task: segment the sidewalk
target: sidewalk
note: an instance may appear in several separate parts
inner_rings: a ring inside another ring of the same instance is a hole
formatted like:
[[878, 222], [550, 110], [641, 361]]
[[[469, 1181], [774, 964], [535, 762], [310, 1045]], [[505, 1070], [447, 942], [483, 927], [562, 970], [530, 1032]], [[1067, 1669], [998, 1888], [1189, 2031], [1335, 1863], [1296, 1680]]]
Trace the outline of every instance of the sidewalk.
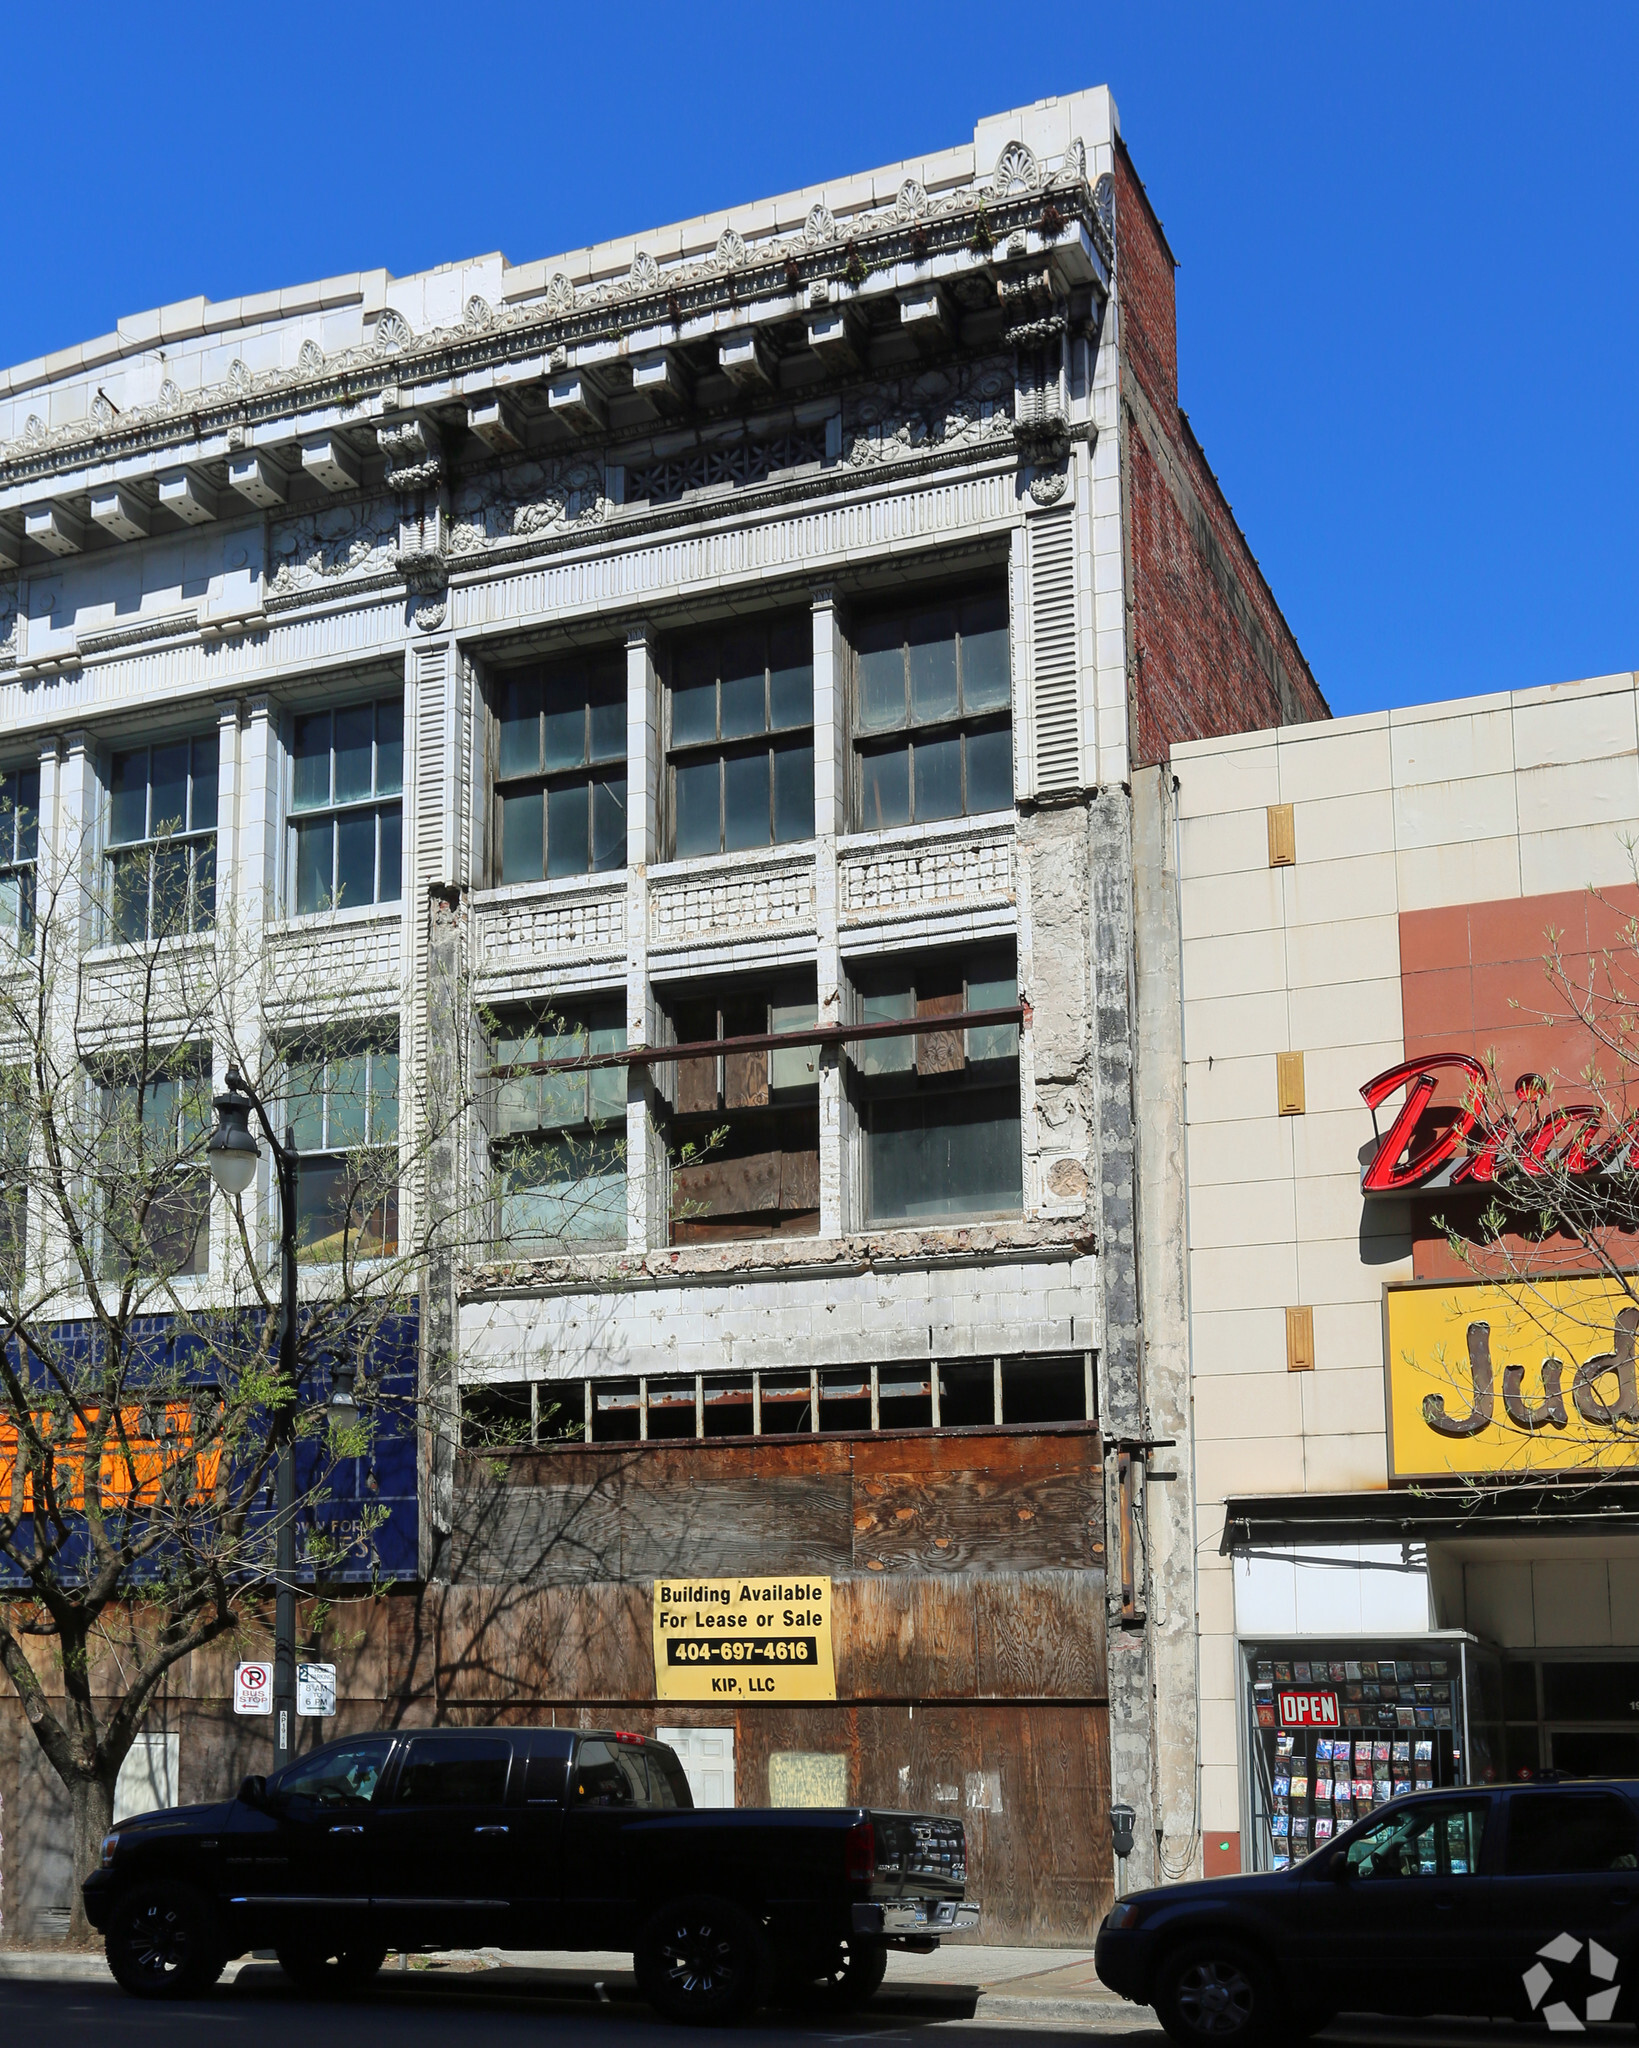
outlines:
[[[1121, 2033], [1155, 2028], [1153, 2014], [1116, 1997], [1097, 1982], [1090, 1949], [1009, 1948], [963, 1942], [926, 1955], [890, 1952], [887, 1980], [868, 2009], [874, 2016]], [[377, 1982], [381, 1994], [467, 1992], [597, 2003], [637, 2002], [629, 1955], [623, 1952], [481, 1950], [410, 1958], [391, 1957]], [[96, 1952], [0, 1950], [0, 1981], [35, 1979], [81, 1982], [111, 1982], [104, 1959]], [[244, 1956], [227, 1966], [223, 1986], [243, 1980], [242, 1993], [277, 1994], [286, 1981], [276, 1965]]]

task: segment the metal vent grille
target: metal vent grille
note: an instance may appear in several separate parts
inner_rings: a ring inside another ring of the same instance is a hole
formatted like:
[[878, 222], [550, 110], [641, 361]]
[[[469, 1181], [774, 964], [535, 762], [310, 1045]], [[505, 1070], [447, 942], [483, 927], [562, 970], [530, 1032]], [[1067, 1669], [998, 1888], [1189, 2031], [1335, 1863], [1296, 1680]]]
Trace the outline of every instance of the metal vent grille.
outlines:
[[1038, 517], [1032, 524], [1030, 542], [1031, 601], [1036, 779], [1039, 793], [1074, 790], [1079, 781], [1079, 731], [1076, 652], [1073, 516], [1069, 509]]

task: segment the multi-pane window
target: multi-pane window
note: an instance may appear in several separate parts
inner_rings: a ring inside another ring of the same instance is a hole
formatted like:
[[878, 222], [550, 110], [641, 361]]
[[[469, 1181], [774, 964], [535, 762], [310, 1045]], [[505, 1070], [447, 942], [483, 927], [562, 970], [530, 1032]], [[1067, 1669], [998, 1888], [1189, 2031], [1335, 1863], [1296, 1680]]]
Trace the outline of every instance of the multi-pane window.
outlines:
[[[656, 1072], [671, 1094], [668, 1134], [672, 1157], [671, 1239], [678, 1244], [781, 1235], [814, 1235], [819, 1229], [818, 1108], [818, 1051], [812, 1046], [740, 1050], [685, 1058]], [[812, 978], [807, 983], [727, 992], [715, 998], [679, 1000], [670, 1012], [674, 1043], [693, 1044], [813, 1029], [818, 1015]]]
[[612, 870], [624, 866], [626, 851], [626, 687], [624, 654], [616, 653], [565, 661], [504, 676], [499, 687], [496, 741], [496, 879], [502, 885]]
[[34, 928], [38, 842], [39, 770], [35, 768], [0, 773], [0, 938], [20, 948], [27, 948]]
[[208, 1056], [199, 1048], [184, 1048], [150, 1071], [134, 1072], [115, 1066], [100, 1081], [99, 1177], [101, 1182], [101, 1267], [105, 1277], [118, 1278], [132, 1271], [161, 1276], [204, 1274], [208, 1268], [210, 1178], [202, 1153], [212, 1114]]
[[[624, 1065], [502, 1076], [496, 1087], [492, 1156], [496, 1186], [498, 1246], [508, 1251], [578, 1244], [623, 1242], [626, 1234], [625, 1125], [627, 1082]], [[617, 1000], [567, 1012], [501, 1021], [492, 1040], [497, 1068], [588, 1057], [620, 1050], [627, 1043], [621, 1005]]]
[[351, 1258], [392, 1255], [397, 1250], [399, 1058], [396, 1041], [360, 1040], [342, 1047], [297, 1047], [286, 1061], [286, 1114], [299, 1156], [297, 1182], [297, 1241], [302, 1258], [335, 1264]]
[[635, 1377], [476, 1381], [461, 1388], [462, 1442], [470, 1448], [517, 1449], [584, 1443], [731, 1439], [780, 1435], [860, 1435], [880, 1432], [1081, 1426], [1096, 1419], [1091, 1352], [983, 1356], [943, 1361], [714, 1371]]
[[294, 719], [291, 812], [293, 909], [300, 914], [399, 901], [401, 893], [402, 851], [403, 714], [401, 698], [390, 698], [341, 708], [301, 714]]
[[[1003, 1023], [862, 1039], [848, 1048], [864, 1146], [864, 1202], [867, 1222], [878, 1224], [1017, 1215], [1023, 1205], [1017, 1024]], [[859, 974], [862, 1023], [871, 1024], [1007, 1008], [1017, 1005], [1016, 971], [1007, 955], [976, 955], [963, 958], [936, 957], [887, 965]]]
[[681, 858], [811, 839], [814, 829], [812, 626], [809, 613], [689, 635], [671, 652], [667, 752], [672, 854]]
[[33, 1109], [34, 1097], [33, 1078], [27, 1066], [11, 1065], [0, 1068], [0, 1291], [17, 1286], [25, 1269], [27, 1245], [28, 1189], [34, 1120]]
[[1013, 804], [1011, 689], [1006, 592], [997, 589], [962, 598], [861, 618], [854, 627], [855, 681], [853, 717], [856, 767], [855, 804], [858, 830], [874, 830], [1004, 809]]
[[214, 735], [114, 752], [110, 763], [107, 844], [109, 937], [116, 942], [136, 942], [211, 928], [215, 913], [218, 743]]

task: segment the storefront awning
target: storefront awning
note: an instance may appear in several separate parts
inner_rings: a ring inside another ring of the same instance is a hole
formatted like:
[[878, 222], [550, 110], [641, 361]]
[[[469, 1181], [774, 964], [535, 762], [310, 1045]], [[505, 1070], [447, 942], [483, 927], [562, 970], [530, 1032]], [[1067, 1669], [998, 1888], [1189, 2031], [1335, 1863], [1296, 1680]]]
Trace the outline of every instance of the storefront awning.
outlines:
[[1398, 1542], [1467, 1536], [1586, 1535], [1607, 1531], [1639, 1534], [1639, 1482], [1590, 1481], [1557, 1485], [1523, 1484], [1478, 1488], [1235, 1497], [1226, 1502], [1220, 1553], [1227, 1555], [1264, 1547], [1347, 1542]]

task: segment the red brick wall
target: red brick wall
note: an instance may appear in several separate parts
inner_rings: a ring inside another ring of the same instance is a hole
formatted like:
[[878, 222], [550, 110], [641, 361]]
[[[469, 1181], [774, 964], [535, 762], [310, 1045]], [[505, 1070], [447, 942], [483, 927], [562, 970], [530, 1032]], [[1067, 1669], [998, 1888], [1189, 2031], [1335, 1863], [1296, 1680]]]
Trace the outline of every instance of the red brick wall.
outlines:
[[[1124, 484], [1131, 552], [1130, 624], [1134, 665], [1130, 726], [1134, 766], [1164, 760], [1174, 740], [1271, 727], [1286, 722], [1328, 717], [1329, 710], [1179, 406], [1174, 260], [1127, 153], [1117, 147], [1115, 180], [1117, 267], [1124, 377], [1122, 424]], [[1187, 515], [1162, 466], [1170, 462], [1197, 511]], [[1274, 673], [1277, 661], [1288, 683], [1284, 706]]]
[[[1545, 1076], [1557, 1106], [1590, 1099], [1578, 1082], [1591, 1065], [1601, 1069], [1612, 1097], [1623, 1093], [1617, 1060], [1575, 1015], [1565, 982], [1610, 1001], [1612, 1024], [1639, 1001], [1639, 964], [1626, 926], [1639, 911], [1639, 889], [1629, 884], [1593, 893], [1583, 890], [1401, 913], [1400, 930], [1403, 1025], [1407, 1060], [1436, 1052], [1464, 1052], [1486, 1064], [1506, 1102], [1523, 1074]], [[1452, 1196], [1412, 1196], [1414, 1273], [1425, 1280], [1471, 1278], [1475, 1269], [1459, 1260], [1432, 1220], [1436, 1213], [1461, 1222]], [[1512, 1257], [1539, 1274], [1588, 1270], [1596, 1263], [1572, 1240], [1558, 1234], [1528, 1247], [1514, 1235], [1503, 1240]], [[1461, 1077], [1446, 1074], [1433, 1099], [1433, 1109], [1456, 1109], [1462, 1098]], [[1639, 1266], [1639, 1240], [1613, 1233], [1607, 1242], [1623, 1266]], [[1506, 1272], [1508, 1262], [1501, 1252], [1476, 1254], [1480, 1271]]]

